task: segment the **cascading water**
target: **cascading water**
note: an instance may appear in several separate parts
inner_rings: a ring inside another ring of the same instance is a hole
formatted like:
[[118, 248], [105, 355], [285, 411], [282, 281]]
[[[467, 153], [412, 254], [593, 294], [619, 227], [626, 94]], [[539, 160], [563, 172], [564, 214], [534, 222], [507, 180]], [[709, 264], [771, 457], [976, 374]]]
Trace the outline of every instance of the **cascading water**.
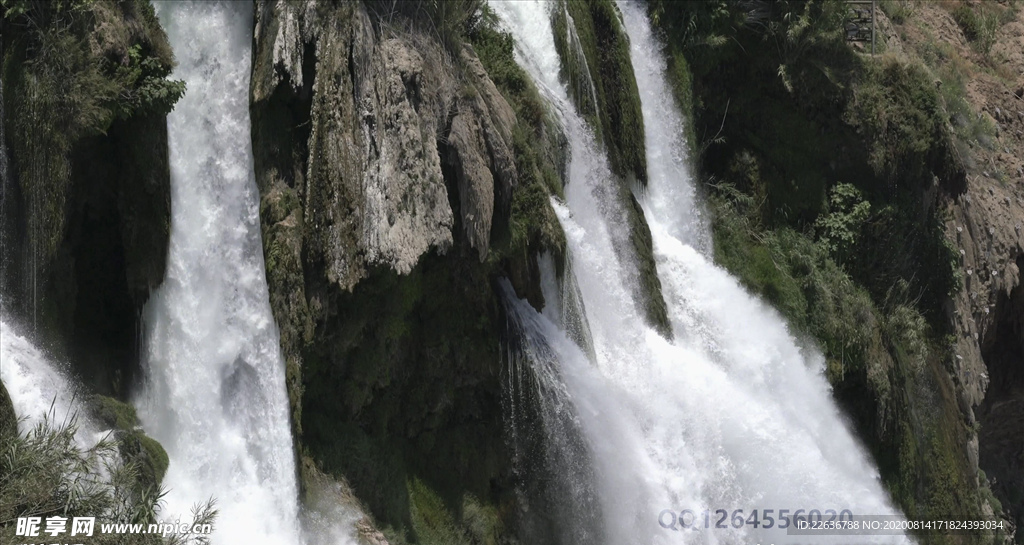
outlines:
[[146, 305], [146, 384], [135, 401], [146, 430], [163, 444], [169, 455], [167, 512], [188, 515], [189, 506], [215, 496], [219, 510], [213, 542], [251, 545], [299, 543], [297, 482], [279, 337], [269, 304], [260, 239], [257, 190], [253, 176], [248, 102], [252, 9], [251, 2], [158, 2], [155, 7], [179, 61], [173, 76], [186, 81], [187, 93], [168, 117], [172, 210], [170, 245], [165, 280]]
[[[819, 353], [800, 349], [781, 318], [698, 251], [708, 237], [685, 165], [682, 125], [663, 73], [664, 63], [641, 6], [622, 4], [646, 124], [649, 191], [642, 201], [652, 233], [659, 274], [676, 338], [670, 342], [643, 324], [628, 285], [630, 263], [619, 262], [611, 238], [626, 226], [608, 220], [595, 195], [614, 195], [606, 161], [568, 100], [564, 85], [558, 81], [558, 63], [550, 24], [549, 1], [492, 2], [493, 8], [517, 40], [517, 57], [560, 116], [572, 148], [565, 204], [552, 202], [565, 231], [592, 338], [594, 357], [587, 357], [556, 325], [521, 301], [509, 300], [511, 318], [532, 350], [524, 350], [547, 396], [541, 396], [551, 437], [560, 436], [559, 420], [584, 434], [593, 468], [590, 489], [597, 498], [603, 523], [599, 542], [620, 544], [797, 542], [814, 543], [850, 541], [850, 537], [786, 535], [786, 530], [749, 525], [696, 531], [665, 529], [658, 523], [661, 511], [691, 509], [703, 523], [703, 510], [750, 511], [771, 509], [777, 521], [780, 510], [847, 510], [859, 515], [896, 515], [867, 456], [853, 437], [831, 397]], [[905, 536], [857, 536], [861, 542], [906, 542]], [[576, 419], [564, 419], [565, 403], [571, 403]]]
[[9, 394], [17, 416], [23, 419], [19, 425], [19, 431], [23, 433], [47, 417], [53, 425], [60, 425], [74, 418], [77, 426], [76, 438], [81, 445], [88, 447], [95, 443], [101, 431], [88, 417], [81, 404], [80, 393], [70, 379], [39, 349], [5, 322], [0, 321], [0, 378]]

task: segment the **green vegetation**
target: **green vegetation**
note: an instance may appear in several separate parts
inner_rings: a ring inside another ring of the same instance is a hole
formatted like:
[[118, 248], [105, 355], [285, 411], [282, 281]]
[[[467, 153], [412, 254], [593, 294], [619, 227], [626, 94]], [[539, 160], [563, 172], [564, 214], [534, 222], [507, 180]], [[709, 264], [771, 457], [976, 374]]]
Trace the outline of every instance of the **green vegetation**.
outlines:
[[[553, 29], [564, 76], [571, 82], [591, 82], [597, 101], [592, 111], [586, 105], [591, 90], [577, 85], [569, 85], [578, 107], [607, 148], [609, 163], [613, 172], [624, 180], [630, 188], [635, 183], [646, 186], [647, 171], [643, 121], [639, 96], [630, 56], [628, 38], [621, 24], [618, 9], [611, 0], [566, 0], [554, 10]], [[579, 60], [573, 43], [569, 43], [569, 32], [567, 15], [572, 18], [575, 33], [584, 58]]]
[[109, 429], [128, 430], [133, 430], [140, 424], [135, 410], [132, 406], [119, 400], [105, 396], [97, 395], [92, 397], [90, 407], [93, 417], [101, 424]]
[[563, 255], [565, 250], [564, 234], [548, 201], [550, 195], [561, 195], [563, 191], [562, 173], [565, 168], [566, 155], [564, 138], [548, 113], [546, 106], [529, 76], [514, 60], [514, 41], [511, 35], [500, 31], [492, 24], [481, 24], [469, 36], [469, 40], [492, 81], [513, 108], [517, 121], [513, 131], [513, 150], [520, 184], [513, 191], [508, 233], [494, 232], [491, 261], [497, 261], [508, 258], [521, 263], [527, 261], [527, 251], [548, 250], [559, 256]]
[[[930, 67], [889, 55], [874, 57], [859, 55], [844, 43], [841, 27], [845, 6], [834, 0], [752, 2], [742, 11], [733, 2], [676, 2], [656, 0], [648, 6], [653, 22], [667, 44], [668, 70], [678, 102], [693, 119], [693, 151], [708, 185], [716, 260], [778, 309], [797, 333], [811, 336], [825, 353], [827, 377], [876, 460], [893, 499], [912, 517], [980, 516], [981, 496], [964, 452], [973, 431], [963, 423], [947, 367], [952, 357], [943, 305], [961, 285], [958, 255], [944, 234], [945, 196], [963, 190], [965, 177], [962, 151], [985, 137], [965, 99], [963, 81], [951, 66], [943, 77], [955, 84], [937, 86]], [[883, 9], [904, 18], [913, 15], [913, 5], [896, 1], [883, 4]], [[972, 541], [979, 536], [927, 536], [936, 542]], [[953, 56], [936, 48], [952, 65]]]
[[[5, 542], [14, 542], [15, 522], [18, 517], [32, 516], [95, 517], [97, 526], [101, 523], [157, 523], [164, 493], [159, 487], [139, 488], [140, 476], [145, 470], [136, 462], [123, 460], [123, 449], [109, 437], [88, 448], [80, 447], [75, 438], [79, 423], [73, 415], [63, 422], [57, 424], [48, 417], [28, 431], [5, 441], [0, 461], [0, 487], [4, 492], [0, 497], [0, 535]], [[147, 534], [121, 535], [100, 533], [98, 528], [93, 538], [75, 538], [84, 543], [95, 544], [120, 543], [182, 545], [208, 545], [208, 539], [202, 534], [176, 534], [167, 538]], [[212, 501], [194, 508], [193, 524], [212, 524], [217, 515]]]
[[995, 42], [997, 30], [1004, 24], [1013, 19], [1013, 9], [1007, 6], [1002, 6], [989, 2], [969, 3], [965, 2], [958, 5], [952, 12], [952, 16], [963, 32], [965, 37], [970, 41], [977, 51], [987, 56]]
[[945, 123], [942, 113], [939, 94], [922, 65], [903, 62], [891, 56], [883, 56], [879, 61], [866, 63], [863, 77], [854, 88], [854, 94], [846, 112], [846, 121], [853, 126], [869, 145], [868, 162], [878, 176], [894, 183], [898, 180], [919, 181], [929, 174], [928, 153], [942, 140]]
[[879, 3], [879, 7], [892, 22], [896, 24], [902, 24], [916, 12], [916, 5], [914, 0], [883, 0]]
[[[17, 285], [18, 281], [38, 286], [39, 323], [49, 336], [69, 332], [77, 296], [85, 298], [98, 286], [117, 286], [118, 273], [107, 270], [94, 286], [76, 285], [71, 279], [92, 264], [67, 244], [68, 232], [80, 228], [84, 209], [91, 208], [97, 225], [113, 224], [111, 237], [96, 233], [101, 229], [84, 229], [83, 239], [97, 238], [103, 247], [88, 255], [99, 255], [111, 247], [127, 253], [126, 272], [119, 274], [133, 284], [132, 291], [143, 298], [162, 276], [167, 227], [161, 224], [169, 218], [169, 190], [167, 186], [166, 155], [154, 152], [166, 144], [164, 116], [184, 92], [184, 82], [167, 80], [174, 60], [149, 0], [63, 0], [57, 1], [3, 0], [2, 75], [4, 86], [5, 131], [18, 198], [9, 200], [4, 211], [17, 235], [5, 258], [14, 255], [17, 266], [8, 269], [7, 285]], [[22, 294], [11, 293], [17, 307]], [[133, 197], [129, 206], [118, 197]]]
[[116, 445], [123, 461], [136, 469], [137, 489], [145, 491], [159, 488], [169, 464], [168, 455], [160, 443], [145, 434], [142, 430], [134, 407], [117, 399], [100, 395], [94, 395], [89, 398], [88, 408], [92, 416], [98, 424], [112, 430]]
[[[739, 277], [746, 286], [766, 299], [782, 313], [796, 333], [811, 335], [826, 355], [826, 374], [834, 387], [837, 399], [844, 405], [868, 443], [893, 498], [909, 516], [933, 517], [978, 514], [977, 500], [966, 461], [960, 454], [969, 431], [962, 422], [953, 399], [928, 394], [949, 387], [942, 360], [949, 357], [936, 338], [937, 334], [909, 297], [906, 281], [895, 286], [880, 303], [836, 261], [833, 243], [784, 227], [768, 229], [761, 225], [753, 198], [726, 184], [715, 187], [710, 201], [713, 217], [715, 259]], [[854, 221], [838, 225], [857, 225], [858, 208], [855, 203], [845, 217]], [[844, 242], [843, 236], [828, 240]], [[832, 232], [849, 233], [840, 227]]]

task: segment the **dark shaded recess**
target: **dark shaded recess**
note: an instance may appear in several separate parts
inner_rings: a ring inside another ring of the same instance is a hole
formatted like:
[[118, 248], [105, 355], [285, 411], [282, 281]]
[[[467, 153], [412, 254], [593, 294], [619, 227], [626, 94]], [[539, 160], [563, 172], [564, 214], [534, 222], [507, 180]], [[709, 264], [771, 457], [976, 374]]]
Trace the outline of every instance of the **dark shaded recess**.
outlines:
[[387, 269], [376, 269], [349, 294], [327, 285], [307, 285], [307, 294], [323, 298], [330, 313], [316, 326], [316, 344], [307, 345], [303, 354], [303, 439], [311, 453], [328, 471], [345, 476], [381, 526], [405, 527], [408, 539], [414, 541], [406, 481], [415, 475], [436, 491], [457, 520], [461, 517], [463, 494], [470, 493], [504, 511], [512, 500], [508, 453], [502, 432], [500, 335], [503, 316], [485, 267], [460, 243], [446, 256], [426, 255], [409, 275], [403, 277]]
[[5, 302], [5, 311], [22, 307], [24, 303], [24, 293], [21, 287], [25, 285], [25, 271], [19, 265], [25, 250], [24, 246], [27, 240], [26, 221], [20, 204], [24, 199], [20, 186], [15, 180], [16, 174], [15, 169], [9, 168], [6, 179], [0, 181], [0, 292]]
[[[520, 514], [517, 535], [523, 543], [539, 544], [580, 545], [605, 542], [602, 508], [594, 486], [596, 479], [590, 448], [572, 405], [563, 392], [551, 391], [539, 383], [533, 365], [553, 364], [557, 356], [544, 338], [524, 330], [511, 309], [507, 309], [506, 329], [501, 344], [507, 350], [505, 410], [507, 424], [505, 434], [511, 450], [515, 480], [525, 507]], [[532, 343], [532, 357], [548, 360], [530, 363], [527, 343]], [[552, 404], [551, 399], [561, 400]]]
[[116, 122], [105, 135], [87, 138], [78, 144], [72, 154], [72, 175], [65, 236], [48, 278], [43, 308], [66, 340], [67, 354], [86, 383], [99, 393], [124, 396], [138, 372], [140, 347], [141, 310], [151, 292], [162, 280], [166, 262], [170, 217], [169, 175], [166, 124], [164, 116], [149, 116]]
[[[276, 86], [270, 98], [251, 105], [252, 141], [256, 173], [274, 172], [301, 196], [305, 189], [301, 183], [298, 188], [296, 182], [305, 180], [309, 138], [312, 129], [310, 118], [313, 97], [312, 88], [315, 77], [316, 54], [315, 45], [307, 42], [304, 46], [302, 70], [303, 87], [296, 91], [291, 83], [287, 71], [283, 73], [285, 80]], [[257, 175], [256, 179], [261, 197], [270, 189], [267, 184], [277, 178], [273, 176]]]
[[[307, 161], [311, 128], [310, 118], [313, 98], [312, 87], [315, 76], [316, 57], [314, 44], [306, 43], [304, 47], [302, 70], [304, 86], [296, 91], [288, 80], [277, 85], [270, 99], [251, 103], [250, 110], [255, 179], [261, 196], [261, 228], [268, 288], [280, 335], [283, 354], [287, 363], [286, 379], [291, 410], [290, 426], [297, 443], [302, 437], [298, 413], [301, 383], [299, 367], [299, 347], [308, 340], [304, 339], [308, 318], [306, 303], [298, 294], [302, 293], [303, 277], [309, 267], [289, 253], [284, 257], [275, 254], [274, 245], [293, 237], [298, 238], [303, 253], [309, 242], [301, 240], [301, 236], [278, 233], [275, 224], [291, 213], [297, 213], [299, 220], [295, 229], [303, 229], [303, 211], [299, 202], [305, 202]], [[279, 210], [280, 217], [274, 217], [275, 209], [264, 199], [278, 178], [294, 191], [294, 202], [288, 202], [285, 210]], [[319, 263], [322, 272], [322, 258]]]
[[37, 323], [38, 342], [54, 351], [55, 357], [69, 359], [88, 387], [101, 394], [125, 396], [139, 366], [140, 312], [151, 291], [163, 280], [169, 232], [170, 210], [166, 124], [163, 115], [114, 122], [107, 134], [82, 139], [71, 152], [71, 175], [64, 236], [47, 269], [40, 272], [34, 297], [26, 243], [23, 193], [17, 183], [10, 183], [4, 190], [5, 263], [19, 265], [7, 267], [5, 293], [11, 295], [12, 311], [27, 323]]
[[[979, 434], [979, 465], [993, 481], [992, 490], [1010, 512], [1016, 515], [1015, 523], [1020, 527], [1024, 520], [1024, 287], [1018, 286], [1008, 295], [1001, 291], [995, 307], [995, 325], [982, 340], [982, 355], [989, 372], [990, 384], [983, 402], [978, 409], [978, 419], [982, 425]], [[1017, 256], [1016, 265], [1024, 268], [1024, 256]]]

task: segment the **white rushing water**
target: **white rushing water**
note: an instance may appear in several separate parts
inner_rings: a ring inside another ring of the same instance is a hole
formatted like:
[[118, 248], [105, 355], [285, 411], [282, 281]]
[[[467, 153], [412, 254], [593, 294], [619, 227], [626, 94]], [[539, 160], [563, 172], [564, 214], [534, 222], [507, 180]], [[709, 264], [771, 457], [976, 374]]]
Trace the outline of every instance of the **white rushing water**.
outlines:
[[157, 11], [179, 63], [171, 77], [186, 80], [187, 92], [168, 117], [172, 212], [168, 265], [164, 282], [147, 303], [144, 313], [146, 328], [145, 385], [135, 401], [146, 430], [166, 447], [171, 462], [164, 483], [170, 489], [165, 513], [189, 518], [190, 506], [214, 496], [220, 513], [215, 524], [214, 544], [299, 544], [298, 490], [283, 363], [265, 279], [251, 147], [248, 95], [252, 21], [251, 2], [218, 2], [156, 2]]
[[17, 416], [22, 419], [19, 423], [19, 432], [24, 433], [47, 418], [51, 425], [59, 426], [74, 419], [78, 428], [76, 438], [79, 444], [85, 447], [92, 446], [100, 437], [101, 431], [87, 415], [82, 404], [82, 393], [74, 381], [69, 379], [61, 368], [49, 359], [47, 355], [5, 321], [0, 321], [0, 378], [10, 397]]
[[[537, 314], [525, 303], [512, 301], [513, 318], [524, 332], [535, 372], [547, 389], [546, 410], [561, 414], [570, 402], [580, 431], [585, 436], [593, 469], [589, 493], [596, 497], [601, 511], [599, 537], [576, 542], [620, 544], [685, 543], [753, 543], [906, 542], [903, 536], [794, 536], [776, 527], [732, 526], [732, 512], [742, 508], [746, 519], [754, 509], [778, 519], [781, 510], [847, 510], [858, 515], [899, 515], [886, 496], [876, 471], [831, 397], [820, 353], [800, 349], [782, 318], [701, 253], [709, 237], [686, 165], [683, 126], [664, 77], [664, 58], [650, 31], [643, 6], [621, 5], [629, 35], [646, 130], [649, 188], [642, 201], [652, 233], [659, 274], [676, 338], [669, 342], [643, 323], [628, 285], [631, 263], [621, 263], [612, 248], [612, 235], [626, 226], [608, 220], [599, 198], [613, 194], [606, 160], [567, 99], [551, 32], [549, 1], [492, 2], [492, 6], [517, 40], [517, 60], [526, 68], [560, 116], [572, 148], [565, 204], [553, 202], [567, 238], [592, 337], [595, 355], [589, 358], [548, 318], [558, 313]], [[711, 527], [718, 521], [714, 509], [728, 510], [727, 528], [694, 531], [665, 528], [658, 522], [663, 510], [692, 509], [702, 527], [704, 510], [711, 509]], [[558, 415], [544, 420], [548, 426], [567, 419]], [[569, 490], [575, 497], [586, 496], [588, 491]], [[565, 430], [550, 429], [555, 438]]]

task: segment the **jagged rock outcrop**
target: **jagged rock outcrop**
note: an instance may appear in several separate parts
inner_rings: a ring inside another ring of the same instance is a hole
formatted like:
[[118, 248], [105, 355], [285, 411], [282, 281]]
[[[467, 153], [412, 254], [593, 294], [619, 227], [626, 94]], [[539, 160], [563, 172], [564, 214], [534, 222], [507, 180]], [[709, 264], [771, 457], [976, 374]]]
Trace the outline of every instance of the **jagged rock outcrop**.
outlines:
[[[992, 479], [991, 487], [1004, 502], [1010, 516], [1019, 525], [1024, 522], [1024, 501], [1019, 492], [1024, 484], [1024, 373], [1024, 288], [1021, 284], [1021, 270], [1024, 266], [1024, 97], [1012, 92], [1017, 85], [1024, 85], [1024, 75], [1015, 82], [1004, 82], [986, 75], [971, 82], [969, 92], [972, 102], [991, 123], [994, 131], [992, 146], [973, 148], [974, 168], [965, 191], [954, 203], [952, 220], [948, 224], [949, 237], [955, 239], [962, 258], [963, 288], [954, 296], [951, 314], [956, 333], [956, 354], [953, 371], [957, 379], [959, 395], [967, 416], [978, 431], [971, 444], [972, 461]], [[1002, 27], [1000, 43], [1024, 42], [1024, 17]], [[1024, 57], [1018, 53], [1006, 57], [1017, 73], [1024, 73]]]
[[[464, 82], [440, 45], [411, 33], [377, 38], [368, 13], [358, 5], [338, 7], [329, 17], [313, 5], [288, 2], [264, 2], [258, 8], [252, 100], [255, 105], [268, 101], [279, 86], [290, 86], [291, 92], [310, 96], [308, 161], [303, 172], [289, 173], [289, 185], [300, 198], [304, 213], [306, 251], [324, 260], [330, 280], [348, 291], [375, 266], [385, 266], [407, 274], [422, 255], [433, 248], [444, 254], [452, 245], [453, 212], [448, 199], [439, 150], [447, 133], [449, 152], [456, 157], [462, 218], [471, 247], [477, 249], [482, 261], [487, 254], [495, 203], [507, 209], [517, 176], [510, 146], [514, 112], [487, 77], [471, 49], [464, 49], [459, 60], [467, 68]], [[267, 178], [260, 187], [274, 186]]]
[[[491, 284], [503, 269], [519, 168], [515, 145], [516, 113], [491, 80], [472, 47], [463, 44], [453, 49], [409, 22], [379, 18], [359, 2], [332, 3], [257, 1], [255, 16], [251, 105], [255, 174], [261, 197], [261, 219], [270, 301], [279, 328], [296, 441], [321, 470], [303, 474], [305, 502], [313, 502], [325, 475], [350, 488], [380, 525], [415, 532], [414, 507], [426, 497], [412, 483], [427, 480], [427, 488], [449, 497], [487, 497], [492, 486], [510, 479], [504, 439], [492, 431], [501, 421], [500, 305]], [[500, 485], [493, 502], [510, 501], [511, 486]]]
[[480, 61], [467, 45], [460, 52], [460, 59], [470, 92], [464, 94], [464, 99], [459, 112], [452, 118], [448, 140], [451, 156], [449, 160], [455, 166], [459, 184], [459, 197], [463, 212], [463, 223], [470, 245], [479, 250], [481, 262], [487, 254], [493, 217], [496, 212], [507, 219], [513, 191], [518, 179], [512, 148], [512, 133], [516, 120], [514, 112], [487, 75]]
[[[516, 115], [488, 77], [472, 49], [465, 46], [459, 55], [461, 74], [439, 44], [415, 33], [379, 34], [363, 6], [347, 3], [329, 9], [310, 2], [260, 2], [257, 8], [252, 89], [254, 147], [258, 183], [261, 193], [268, 275], [274, 307], [280, 321], [285, 352], [293, 366], [300, 364], [293, 348], [301, 336], [309, 341], [312, 315], [323, 310], [323, 301], [305, 293], [300, 270], [307, 275], [322, 267], [328, 281], [349, 292], [376, 266], [407, 274], [427, 251], [447, 252], [453, 244], [454, 217], [451, 202], [457, 202], [467, 240], [482, 262], [487, 257], [495, 214], [507, 222], [517, 173], [511, 144]], [[457, 196], [448, 194], [442, 161], [453, 164], [457, 180]]]

